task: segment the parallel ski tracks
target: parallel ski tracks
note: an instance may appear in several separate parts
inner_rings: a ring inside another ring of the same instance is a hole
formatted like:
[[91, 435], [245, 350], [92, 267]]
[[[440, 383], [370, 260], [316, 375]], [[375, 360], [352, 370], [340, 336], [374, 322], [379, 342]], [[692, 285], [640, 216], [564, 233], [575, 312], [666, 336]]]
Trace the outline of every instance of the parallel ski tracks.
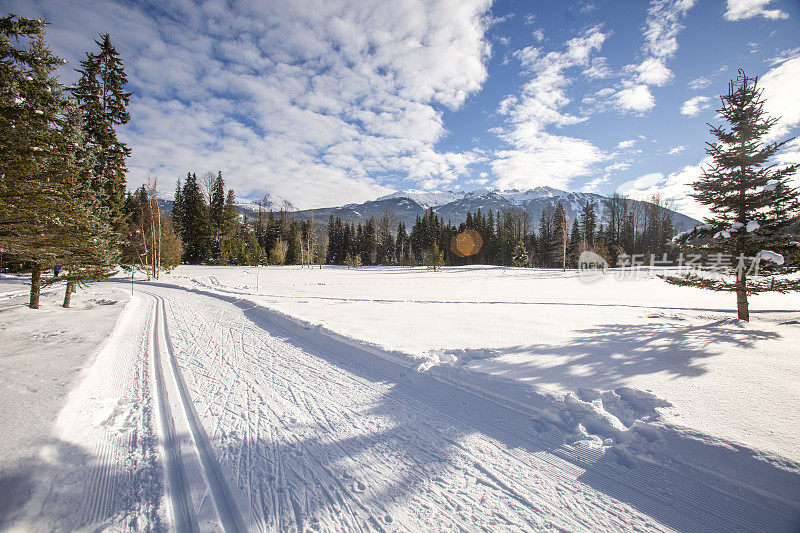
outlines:
[[[245, 531], [246, 527], [217, 460], [215, 454], [199, 421], [179, 368], [175, 360], [166, 322], [166, 303], [160, 295], [151, 294], [155, 300], [151, 345], [158, 410], [167, 482], [167, 490], [173, 512], [176, 531], [200, 532], [196, 512], [189, 497], [192, 491], [184, 469], [185, 452], [181, 452], [181, 438], [175, 430], [175, 414], [171, 409], [177, 405], [181, 416], [188, 426], [194, 453], [199, 459], [204, 480], [213, 502], [222, 530], [228, 532]], [[177, 393], [177, 398], [169, 398], [170, 392]]]

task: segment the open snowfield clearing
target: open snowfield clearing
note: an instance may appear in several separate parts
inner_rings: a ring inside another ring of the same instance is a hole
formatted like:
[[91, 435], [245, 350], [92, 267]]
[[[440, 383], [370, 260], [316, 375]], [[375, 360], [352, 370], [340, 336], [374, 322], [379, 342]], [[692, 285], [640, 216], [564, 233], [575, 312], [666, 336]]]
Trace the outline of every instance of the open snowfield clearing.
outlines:
[[[734, 321], [731, 296], [669, 287], [659, 280], [600, 282], [586, 286], [572, 273], [484, 267], [451, 268], [438, 273], [403, 268], [341, 269], [182, 267], [157, 282], [138, 282], [112, 336], [100, 346], [61, 410], [50, 438], [41, 449], [31, 498], [2, 524], [25, 530], [74, 529], [134, 529], [312, 531], [350, 530], [795, 531], [800, 523], [800, 474], [796, 441], [799, 321], [798, 296], [754, 297], [752, 323]], [[131, 285], [112, 280], [80, 293], [75, 306], [93, 298], [92, 291], [128, 291]], [[7, 337], [26, 338], [18, 328]]]
[[[481, 266], [448, 268], [436, 273], [410, 268], [366, 268], [356, 271], [331, 266], [321, 270], [286, 267], [255, 268], [182, 267], [176, 272], [176, 282], [225, 294], [233, 294], [330, 330], [357, 343], [428, 365], [441, 362], [457, 371], [470, 370], [513, 381], [499, 383], [499, 391], [513, 387], [519, 401], [528, 393], [559, 397], [586, 389], [600, 392], [625, 387], [649, 392], [673, 406], [658, 409], [662, 421], [800, 463], [800, 426], [795, 422], [800, 404], [800, 294], [767, 294], [751, 297], [752, 321], [748, 324], [736, 320], [735, 295], [671, 286], [656, 278], [633, 280], [614, 274], [592, 284], [582, 283], [576, 271], [519, 269]], [[480, 379], [482, 387], [488, 386], [486, 379], [459, 372], [463, 379]]]

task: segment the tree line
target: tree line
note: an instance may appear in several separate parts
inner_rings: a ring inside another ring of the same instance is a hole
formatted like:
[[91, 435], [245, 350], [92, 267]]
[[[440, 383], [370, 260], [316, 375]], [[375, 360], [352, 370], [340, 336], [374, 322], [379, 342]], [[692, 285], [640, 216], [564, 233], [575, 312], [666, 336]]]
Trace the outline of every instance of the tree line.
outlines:
[[[667, 244], [674, 233], [671, 212], [659, 197], [653, 197], [650, 202], [633, 202], [617, 194], [603, 201], [606, 223], [599, 223], [594, 203], [586, 202], [570, 228], [565, 207], [562, 203], [543, 211], [536, 229], [527, 210], [512, 208], [498, 211], [467, 213], [465, 221], [457, 226], [439, 216], [431, 209], [416, 219], [409, 233], [402, 221], [397, 222], [393, 212], [387, 211], [377, 218], [371, 216], [364, 224], [345, 221], [331, 215], [328, 224], [328, 247], [325, 261], [330, 264], [347, 264], [357, 258], [363, 265], [394, 265], [413, 266], [427, 264], [435, 246], [437, 255], [441, 252], [445, 265], [479, 264], [552, 268], [576, 268], [581, 251], [592, 250], [614, 265], [624, 255], [638, 254], [646, 262], [656, 257], [663, 262], [665, 254], [673, 258], [677, 250]], [[480, 236], [480, 246], [465, 256], [454, 246], [455, 238], [470, 229]]]

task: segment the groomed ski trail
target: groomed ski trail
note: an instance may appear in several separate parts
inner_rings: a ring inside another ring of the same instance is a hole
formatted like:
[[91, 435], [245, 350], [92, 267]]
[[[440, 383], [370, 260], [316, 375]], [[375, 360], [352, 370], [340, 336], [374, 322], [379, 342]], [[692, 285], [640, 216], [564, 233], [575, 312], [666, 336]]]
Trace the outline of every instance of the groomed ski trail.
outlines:
[[[213, 529], [220, 529], [227, 532], [243, 531], [245, 526], [219, 468], [217, 460], [204, 432], [198, 421], [179, 369], [174, 359], [164, 316], [166, 307], [163, 297], [151, 294], [155, 300], [154, 305], [150, 345], [157, 402], [162, 455], [165, 467], [168, 502], [172, 512], [175, 529], [180, 532], [190, 532]], [[216, 520], [202, 508], [208, 494], [214, 506]], [[199, 501], [199, 509], [195, 509], [195, 501]]]
[[495, 529], [740, 531], [789, 528], [795, 511], [778, 501], [756, 497], [741, 486], [719, 486], [700, 475], [685, 475], [647, 462], [630, 469], [592, 450], [559, 447], [558, 434], [536, 434], [524, 413], [354, 348], [335, 346], [309, 332], [299, 333], [278, 316], [245, 301], [151, 284], [147, 289], [161, 303], [153, 329], [164, 380], [173, 379], [183, 412], [199, 457], [206, 449], [206, 461], [200, 460], [200, 470], [220, 516], [227, 510], [248, 518], [228, 523], [227, 529], [241, 526], [255, 530], [468, 530]]

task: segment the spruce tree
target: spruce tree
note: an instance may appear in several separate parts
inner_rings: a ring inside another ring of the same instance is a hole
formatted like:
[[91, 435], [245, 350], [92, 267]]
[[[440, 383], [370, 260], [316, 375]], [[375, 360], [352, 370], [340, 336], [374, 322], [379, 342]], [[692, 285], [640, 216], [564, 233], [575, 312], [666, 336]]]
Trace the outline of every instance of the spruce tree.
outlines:
[[[774, 276], [797, 269], [798, 255], [796, 225], [800, 216], [800, 202], [797, 189], [790, 187], [789, 179], [797, 170], [798, 164], [777, 169], [769, 162], [786, 142], [765, 142], [765, 138], [778, 119], [767, 116], [763, 108], [764, 102], [757, 78], [750, 78], [740, 69], [738, 77], [730, 82], [727, 94], [721, 96], [722, 106], [717, 113], [730, 124], [729, 128], [709, 125], [716, 141], [707, 143], [706, 151], [713, 160], [693, 185], [696, 192], [692, 195], [700, 202], [709, 207], [713, 215], [705, 220], [705, 224], [675, 238], [677, 242], [694, 246], [696, 250], [709, 254], [723, 254], [733, 260], [724, 277], [714, 278], [694, 274], [666, 277], [669, 283], [737, 293], [738, 318], [749, 321], [748, 295], [768, 291], [786, 292], [800, 290], [800, 280]], [[762, 264], [761, 257], [769, 259], [772, 264]]]
[[439, 247], [437, 242], [434, 242], [427, 254], [425, 263], [427, 267], [431, 269], [435, 272], [444, 265], [444, 261], [443, 254]]
[[594, 211], [594, 205], [588, 201], [587, 202], [582, 209], [580, 217], [580, 224], [583, 243], [583, 250], [591, 250], [594, 246], [596, 223], [596, 215]]
[[197, 181], [195, 173], [189, 173], [184, 184], [182, 195], [182, 218], [181, 223], [182, 233], [181, 237], [184, 244], [184, 260], [191, 264], [198, 264], [206, 262], [208, 258], [209, 231], [208, 216], [208, 208], [205, 202], [205, 198]]
[[80, 238], [75, 226], [78, 207], [74, 186], [77, 176], [73, 162], [76, 149], [65, 132], [67, 103], [54, 72], [64, 62], [50, 52], [44, 42], [45, 23], [39, 20], [25, 19], [10, 15], [0, 18], [0, 249], [24, 265], [31, 274], [30, 308], [38, 308], [43, 269], [51, 267], [68, 256]]
[[524, 242], [522, 238], [520, 238], [517, 243], [512, 256], [512, 265], [516, 267], [524, 267], [528, 265], [528, 257], [526, 249]]
[[581, 249], [582, 243], [579, 225], [577, 218], [573, 222], [567, 253], [569, 263], [572, 268], [576, 267], [582, 250]]
[[181, 223], [183, 218], [183, 212], [182, 189], [181, 180], [178, 179], [174, 197], [171, 218], [173, 229], [177, 235], [182, 235], [182, 227]]
[[121, 58], [111, 42], [109, 34], [103, 34], [100, 41], [95, 41], [100, 50], [95, 53], [86, 52], [86, 59], [81, 62], [81, 68], [76, 70], [81, 76], [72, 91], [83, 111], [87, 142], [96, 153], [94, 173], [96, 179], [95, 188], [104, 188], [111, 223], [116, 228], [121, 227], [127, 168], [125, 160], [130, 156], [131, 150], [117, 138], [116, 127], [128, 123], [130, 116], [127, 110], [132, 93], [124, 90], [127, 80]]
[[220, 170], [212, 184], [211, 200], [209, 208], [209, 216], [211, 243], [211, 254], [215, 260], [219, 260], [219, 252], [220, 242], [226, 232], [225, 207], [226, 200], [224, 182]]
[[565, 210], [563, 204], [559, 203], [554, 216], [553, 225], [553, 251], [556, 264], [562, 266], [562, 270], [566, 270], [567, 256], [567, 251], [569, 243], [569, 228]]

